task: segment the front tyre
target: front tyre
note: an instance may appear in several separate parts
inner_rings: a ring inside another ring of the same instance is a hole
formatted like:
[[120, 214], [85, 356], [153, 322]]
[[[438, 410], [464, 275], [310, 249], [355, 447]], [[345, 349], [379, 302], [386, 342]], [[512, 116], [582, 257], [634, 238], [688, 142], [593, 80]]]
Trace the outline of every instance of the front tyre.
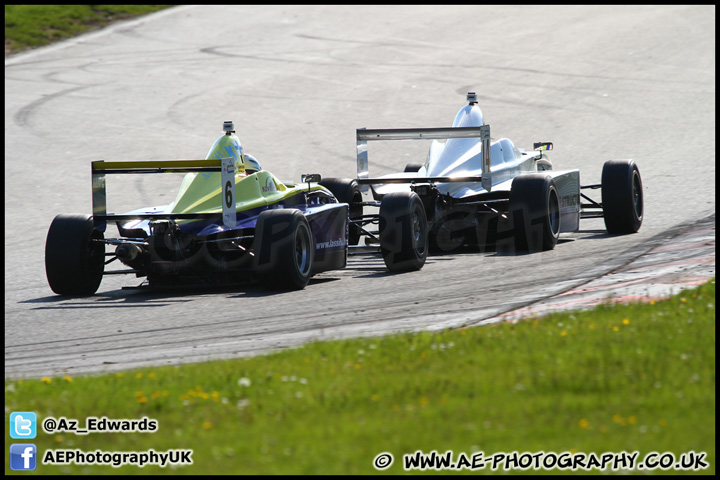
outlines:
[[428, 252], [428, 229], [426, 213], [420, 197], [414, 192], [393, 192], [384, 196], [381, 202], [379, 216], [379, 233], [381, 250], [385, 264], [390, 271], [416, 271], [422, 268], [426, 260]]
[[309, 223], [305, 217], [299, 210], [287, 209], [274, 209], [261, 212], [256, 225], [255, 244], [254, 248], [256, 257], [255, 271], [262, 285], [266, 288], [272, 290], [299, 290], [305, 288], [311, 276], [314, 254], [314, 246], [312, 234]]
[[49, 229], [46, 241], [45, 252], [45, 260], [46, 274], [50, 287], [56, 294], [72, 296], [86, 296], [93, 295], [99, 287], [104, 273], [105, 253], [104, 236], [102, 232], [95, 228], [92, 217], [87, 215], [68, 215], [62, 214], [55, 217]]
[[515, 248], [519, 251], [535, 252], [554, 249], [558, 241], [560, 229], [560, 205], [558, 192], [554, 180], [549, 175], [541, 174], [528, 174], [516, 177], [512, 182], [509, 206], [514, 230]]
[[642, 182], [639, 170], [633, 160], [624, 160], [620, 161], [608, 161], [603, 165], [601, 185], [603, 212], [606, 228], [609, 234], [623, 234], [636, 233], [642, 225], [644, 205]]

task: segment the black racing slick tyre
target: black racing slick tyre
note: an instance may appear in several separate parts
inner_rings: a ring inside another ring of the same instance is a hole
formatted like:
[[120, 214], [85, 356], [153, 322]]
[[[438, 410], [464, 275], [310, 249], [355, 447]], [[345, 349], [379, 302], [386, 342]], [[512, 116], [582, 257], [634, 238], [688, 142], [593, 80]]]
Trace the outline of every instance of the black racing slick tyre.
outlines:
[[413, 271], [420, 270], [425, 263], [429, 249], [427, 217], [420, 197], [414, 192], [392, 192], [384, 196], [381, 202], [379, 214], [379, 233], [382, 256], [387, 267], [390, 271]]
[[329, 190], [340, 203], [347, 203], [349, 207], [348, 245], [358, 245], [362, 230], [359, 225], [355, 223], [361, 220], [363, 215], [362, 194], [356, 179], [344, 178], [322, 178], [320, 184]]
[[53, 292], [60, 295], [75, 296], [86, 296], [93, 295], [99, 287], [104, 273], [105, 253], [104, 236], [102, 232], [95, 228], [92, 217], [87, 215], [66, 215], [62, 214], [55, 217], [50, 226], [46, 240], [45, 253], [45, 263], [47, 280]]
[[310, 226], [306, 218], [299, 210], [289, 209], [274, 209], [262, 212], [258, 218], [254, 240], [255, 262], [255, 272], [262, 285], [266, 288], [272, 290], [299, 290], [305, 288], [311, 276], [314, 252], [313, 238]]
[[642, 225], [644, 205], [642, 182], [639, 170], [633, 160], [606, 161], [602, 171], [601, 186], [603, 214], [607, 231], [611, 234], [623, 234], [636, 233]]
[[418, 172], [424, 165], [425, 164], [407, 163], [404, 169], [404, 172]]
[[560, 205], [558, 192], [554, 180], [549, 175], [541, 174], [526, 174], [514, 178], [511, 187], [509, 206], [514, 231], [515, 249], [518, 251], [535, 252], [554, 249], [558, 241], [560, 229]]

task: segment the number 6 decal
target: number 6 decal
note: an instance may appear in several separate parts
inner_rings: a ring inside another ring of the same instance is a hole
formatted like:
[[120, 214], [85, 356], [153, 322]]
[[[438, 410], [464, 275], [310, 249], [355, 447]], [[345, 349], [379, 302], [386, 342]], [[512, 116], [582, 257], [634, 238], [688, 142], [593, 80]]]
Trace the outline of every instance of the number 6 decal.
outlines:
[[223, 185], [223, 195], [224, 199], [223, 204], [223, 224], [228, 227], [234, 229], [236, 225], [235, 188], [235, 171], [234, 158], [229, 157], [221, 159], [221, 185]]
[[233, 198], [233, 194], [231, 190], [231, 182], [227, 181], [225, 185], [225, 203], [228, 208], [232, 207]]

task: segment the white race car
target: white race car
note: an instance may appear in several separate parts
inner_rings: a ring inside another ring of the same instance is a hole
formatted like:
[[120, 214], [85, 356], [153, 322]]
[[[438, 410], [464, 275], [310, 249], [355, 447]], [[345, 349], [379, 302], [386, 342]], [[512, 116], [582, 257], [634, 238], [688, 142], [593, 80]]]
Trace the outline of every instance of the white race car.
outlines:
[[[578, 231], [580, 218], [603, 217], [609, 234], [637, 233], [643, 218], [643, 190], [639, 169], [633, 160], [606, 161], [603, 166], [601, 184], [581, 186], [579, 170], [554, 170], [546, 154], [554, 145], [549, 142], [536, 142], [531, 151], [521, 150], [507, 137], [493, 141], [474, 92], [467, 94], [468, 103], [459, 110], [450, 128], [357, 129], [357, 177], [353, 179], [328, 179], [324, 181], [339, 200], [350, 205], [350, 244], [357, 244], [364, 234], [366, 245], [379, 245], [388, 266], [398, 265], [405, 269], [421, 269], [428, 251], [449, 252], [468, 245], [501, 248], [508, 247], [516, 251], [531, 252], [554, 249], [561, 233]], [[372, 178], [368, 173], [368, 142], [381, 140], [432, 140], [426, 161], [421, 164], [408, 164], [404, 171]], [[598, 203], [581, 192], [586, 189], [601, 189], [602, 200]], [[363, 214], [364, 207], [379, 207], [379, 215]], [[411, 215], [386, 215], [391, 208]], [[373, 200], [363, 201], [363, 193], [371, 195]], [[369, 230], [372, 224], [379, 225], [378, 231]], [[395, 208], [394, 204], [403, 204], [403, 209]]]

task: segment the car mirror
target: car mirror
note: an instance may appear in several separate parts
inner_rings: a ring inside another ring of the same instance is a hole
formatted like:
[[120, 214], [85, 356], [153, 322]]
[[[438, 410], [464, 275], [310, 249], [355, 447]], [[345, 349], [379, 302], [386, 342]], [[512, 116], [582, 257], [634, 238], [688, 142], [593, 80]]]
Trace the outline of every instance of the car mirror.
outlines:
[[533, 145], [534, 150], [553, 150], [553, 144], [550, 142], [537, 142]]
[[321, 180], [321, 175], [319, 174], [303, 174], [301, 177], [301, 183], [319, 183]]

